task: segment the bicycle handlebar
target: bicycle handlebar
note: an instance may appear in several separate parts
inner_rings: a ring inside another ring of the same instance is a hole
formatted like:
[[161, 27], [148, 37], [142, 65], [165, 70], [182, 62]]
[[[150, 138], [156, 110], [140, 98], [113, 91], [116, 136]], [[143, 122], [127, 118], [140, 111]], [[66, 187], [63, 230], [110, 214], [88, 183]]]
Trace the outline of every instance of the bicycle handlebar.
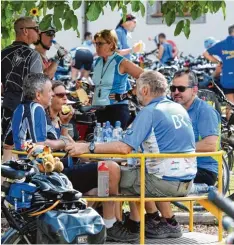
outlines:
[[234, 218], [234, 204], [230, 199], [226, 198], [225, 198], [213, 190], [211, 190], [208, 195], [208, 199], [212, 202], [219, 208], [229, 216], [232, 218]]

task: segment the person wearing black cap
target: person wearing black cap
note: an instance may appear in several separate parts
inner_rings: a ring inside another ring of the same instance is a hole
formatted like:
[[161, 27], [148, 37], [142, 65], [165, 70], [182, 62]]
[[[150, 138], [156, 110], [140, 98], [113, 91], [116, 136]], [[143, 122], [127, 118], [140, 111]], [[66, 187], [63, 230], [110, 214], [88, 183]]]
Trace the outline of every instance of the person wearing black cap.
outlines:
[[61, 52], [62, 49], [58, 50], [57, 55], [51, 60], [46, 56], [46, 52], [49, 50], [52, 45], [52, 40], [54, 39], [56, 31], [56, 28], [52, 25], [51, 24], [48, 28], [41, 30], [41, 33], [39, 34], [39, 38], [35, 44], [34, 42], [35, 48], [35, 50], [37, 50], [41, 56], [42, 61], [43, 65], [43, 72], [51, 79], [53, 79], [59, 63], [61, 59], [65, 56], [66, 52], [64, 49], [64, 52]]
[[128, 43], [127, 36], [128, 32], [133, 32], [136, 26], [136, 17], [130, 14], [127, 14], [125, 22], [123, 18], [122, 17], [118, 24], [115, 30], [118, 37], [118, 53], [128, 59], [130, 59], [130, 55], [132, 52], [135, 53], [140, 51], [141, 47], [142, 44], [139, 42], [133, 45], [132, 49]]

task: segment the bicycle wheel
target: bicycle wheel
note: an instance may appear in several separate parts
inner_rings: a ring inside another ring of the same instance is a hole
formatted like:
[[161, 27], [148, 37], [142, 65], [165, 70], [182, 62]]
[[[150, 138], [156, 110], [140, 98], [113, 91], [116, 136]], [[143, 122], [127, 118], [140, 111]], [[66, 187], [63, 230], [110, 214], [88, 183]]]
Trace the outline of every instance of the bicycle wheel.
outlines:
[[[27, 239], [26, 235], [25, 237], [20, 234], [19, 233], [19, 232], [12, 228], [11, 228], [2, 236], [1, 240], [1, 244], [31, 244], [31, 242]], [[36, 241], [35, 242], [36, 244]]]

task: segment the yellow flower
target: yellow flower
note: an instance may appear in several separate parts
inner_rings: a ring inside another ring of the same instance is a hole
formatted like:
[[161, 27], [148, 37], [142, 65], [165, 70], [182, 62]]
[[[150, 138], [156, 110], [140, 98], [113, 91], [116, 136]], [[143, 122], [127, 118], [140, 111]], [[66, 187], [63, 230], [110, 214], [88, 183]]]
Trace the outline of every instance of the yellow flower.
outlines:
[[32, 8], [30, 11], [30, 15], [35, 16], [39, 16], [39, 12], [38, 8]]

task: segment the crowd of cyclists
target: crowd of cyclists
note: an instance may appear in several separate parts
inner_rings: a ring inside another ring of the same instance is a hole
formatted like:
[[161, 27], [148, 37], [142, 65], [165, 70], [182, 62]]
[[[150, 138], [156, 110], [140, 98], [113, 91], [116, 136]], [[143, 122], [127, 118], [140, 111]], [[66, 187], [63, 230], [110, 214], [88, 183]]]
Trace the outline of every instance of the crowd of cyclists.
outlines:
[[[51, 47], [56, 34], [56, 29], [52, 26], [44, 30], [40, 30], [36, 22], [30, 17], [22, 17], [15, 21], [14, 25], [16, 40], [2, 51], [2, 74], [1, 78], [3, 99], [2, 108], [2, 127], [3, 161], [10, 160], [12, 156], [11, 151], [14, 148], [21, 150], [21, 145], [27, 140], [31, 140], [35, 143], [49, 146], [54, 150], [60, 150], [68, 152], [74, 164], [72, 169], [69, 164], [70, 158], [62, 159], [65, 167], [64, 172], [71, 181], [75, 189], [87, 194], [97, 187], [97, 162], [87, 162], [76, 157], [84, 153], [119, 153], [123, 154], [140, 151], [146, 153], [176, 153], [212, 152], [220, 150], [221, 124], [221, 116], [214, 108], [197, 96], [199, 84], [197, 76], [192, 70], [180, 70], [175, 73], [170, 85], [163, 75], [156, 71], [147, 71], [130, 61], [131, 54], [140, 52], [143, 43], [138, 42], [131, 48], [128, 43], [127, 37], [134, 29], [136, 25], [136, 17], [128, 13], [126, 20], [121, 19], [115, 30], [101, 30], [92, 37], [92, 33], [87, 32], [82, 46], [75, 49], [75, 53], [71, 69], [71, 79], [75, 80], [81, 76], [88, 79], [93, 68], [92, 84], [94, 91], [90, 105], [105, 107], [96, 111], [97, 122], [104, 123], [108, 120], [112, 126], [119, 120], [126, 133], [123, 141], [99, 144], [75, 141], [69, 134], [69, 124], [75, 113], [71, 106], [66, 116], [62, 112], [62, 105], [67, 104], [68, 91], [62, 81], [53, 81], [58, 65], [66, 55], [66, 49], [59, 49], [54, 59], [48, 59], [46, 53]], [[150, 196], [186, 196], [192, 187], [193, 183], [205, 183], [210, 186], [216, 183], [218, 171], [218, 162], [210, 156], [201, 158], [146, 159], [146, 194]], [[234, 24], [228, 28], [229, 34], [227, 38], [219, 42], [210, 38], [205, 41], [205, 48], [204, 57], [217, 64], [214, 76], [220, 76], [220, 84], [223, 91], [229, 101], [234, 103]], [[160, 203], [148, 202], [145, 207], [146, 211], [146, 237], [153, 238], [176, 238], [182, 236], [182, 230], [173, 213], [169, 202]], [[130, 204], [130, 216], [124, 223], [117, 220], [117, 215], [114, 202], [104, 202], [103, 207], [103, 218], [107, 231], [107, 238], [120, 242], [135, 241], [139, 238], [139, 223], [140, 219], [135, 202]], [[110, 195], [124, 194], [139, 195], [140, 180], [138, 167], [123, 171], [119, 165], [112, 161], [107, 161], [110, 173]], [[155, 40], [158, 51], [156, 56], [163, 65], [178, 57], [177, 46], [167, 41], [165, 33], [161, 33]], [[143, 107], [130, 126], [129, 100], [123, 99], [128, 96], [129, 90], [137, 97], [138, 103]], [[129, 75], [136, 80], [136, 87], [133, 89], [129, 81]], [[232, 112], [228, 106], [226, 116], [228, 121]], [[31, 43], [35, 45], [35, 49], [30, 48]]]

